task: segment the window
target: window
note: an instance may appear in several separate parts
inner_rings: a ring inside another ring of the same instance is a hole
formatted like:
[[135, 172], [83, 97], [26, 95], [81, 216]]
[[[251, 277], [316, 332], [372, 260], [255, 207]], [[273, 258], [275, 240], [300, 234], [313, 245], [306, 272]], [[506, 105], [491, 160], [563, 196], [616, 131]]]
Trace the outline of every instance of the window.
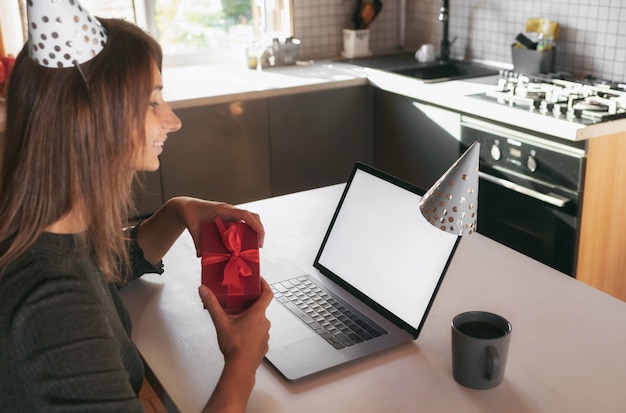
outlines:
[[291, 0], [111, 0], [105, 3], [100, 0], [81, 0], [82, 4], [94, 15], [124, 18], [135, 22], [155, 35], [163, 48], [166, 65], [175, 65], [199, 63], [243, 63], [245, 58], [245, 49], [250, 46], [271, 44], [272, 37], [283, 39], [291, 36]]

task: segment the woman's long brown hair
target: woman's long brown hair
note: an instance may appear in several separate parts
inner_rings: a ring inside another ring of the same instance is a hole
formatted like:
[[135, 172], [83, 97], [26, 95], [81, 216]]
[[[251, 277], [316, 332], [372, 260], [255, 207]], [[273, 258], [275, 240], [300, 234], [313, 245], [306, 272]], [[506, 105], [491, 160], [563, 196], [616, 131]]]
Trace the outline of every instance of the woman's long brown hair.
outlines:
[[132, 211], [131, 185], [135, 175], [129, 166], [135, 153], [144, 149], [145, 135], [145, 118], [153, 85], [152, 71], [155, 63], [160, 69], [162, 56], [158, 43], [149, 35], [133, 24], [117, 19], [99, 19], [108, 32], [107, 44], [97, 56], [80, 66], [85, 78], [77, 68], [53, 69], [40, 66], [28, 57], [27, 43], [16, 59], [10, 83], [7, 104], [7, 127], [0, 148], [0, 274], [33, 244], [46, 228], [79, 205], [86, 213], [88, 230], [82, 235], [108, 280], [119, 281], [120, 270], [128, 264], [125, 239], [121, 230]]

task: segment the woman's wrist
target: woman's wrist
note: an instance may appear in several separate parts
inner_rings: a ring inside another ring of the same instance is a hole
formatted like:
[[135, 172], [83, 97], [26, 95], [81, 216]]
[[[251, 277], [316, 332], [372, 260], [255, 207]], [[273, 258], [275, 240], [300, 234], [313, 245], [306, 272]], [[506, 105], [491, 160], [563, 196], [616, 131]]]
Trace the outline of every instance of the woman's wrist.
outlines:
[[184, 231], [185, 227], [181, 217], [180, 209], [184, 200], [174, 198], [167, 201], [152, 216], [147, 219], [139, 226], [138, 233], [138, 242], [144, 253], [145, 258], [151, 263], [155, 263], [161, 260], [164, 255], [179, 236]]
[[184, 222], [183, 215], [182, 211], [184, 207], [184, 204], [188, 201], [187, 197], [180, 196], [174, 197], [165, 202], [164, 206], [169, 214], [174, 218], [177, 224], [184, 227], [185, 223]]
[[245, 410], [255, 383], [256, 368], [250, 370], [250, 365], [240, 364], [240, 360], [234, 359], [226, 361], [217, 385], [212, 394], [203, 412], [238, 413], [243, 413]]

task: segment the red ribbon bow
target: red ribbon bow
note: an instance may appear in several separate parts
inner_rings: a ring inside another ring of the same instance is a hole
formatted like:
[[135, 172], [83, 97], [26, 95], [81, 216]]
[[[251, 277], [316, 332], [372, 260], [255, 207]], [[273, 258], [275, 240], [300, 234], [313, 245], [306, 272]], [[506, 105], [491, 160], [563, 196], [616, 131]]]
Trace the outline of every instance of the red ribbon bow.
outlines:
[[245, 231], [245, 225], [231, 225], [227, 228], [219, 217], [214, 220], [221, 237], [224, 245], [230, 253], [211, 252], [210, 255], [202, 257], [202, 265], [207, 265], [214, 264], [228, 260], [224, 270], [224, 277], [221, 285], [234, 290], [243, 290], [241, 282], [240, 276], [245, 277], [252, 275], [252, 271], [248, 263], [259, 263], [259, 253], [258, 249], [252, 249], [241, 251], [241, 240]]

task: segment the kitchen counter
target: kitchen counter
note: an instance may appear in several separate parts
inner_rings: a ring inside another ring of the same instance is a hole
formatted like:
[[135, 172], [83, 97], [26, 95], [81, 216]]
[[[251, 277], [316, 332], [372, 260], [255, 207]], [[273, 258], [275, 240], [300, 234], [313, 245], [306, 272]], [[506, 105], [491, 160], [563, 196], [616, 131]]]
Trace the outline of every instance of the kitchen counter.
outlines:
[[323, 61], [265, 69], [261, 71], [242, 68], [222, 67], [211, 65], [170, 68], [164, 68], [165, 97], [174, 109], [227, 102], [239, 99], [252, 99], [351, 86], [369, 83], [382, 89], [465, 114], [484, 118], [572, 141], [579, 141], [626, 131], [626, 119], [586, 126], [533, 113], [498, 105], [468, 96], [482, 93], [495, 88], [497, 76], [431, 83], [426, 83], [419, 80], [370, 68], [364, 68], [346, 63]]
[[261, 70], [252, 70], [245, 68], [233, 68], [229, 66], [208, 65], [167, 68], [163, 69], [164, 96], [173, 109], [228, 102], [240, 99], [254, 99], [335, 88], [367, 84], [367, 73], [352, 65], [325, 63], [304, 63], [292, 66], [285, 66]]
[[495, 90], [498, 77], [494, 76], [428, 84], [402, 76], [371, 69], [366, 69], [368, 81], [381, 89], [400, 94], [419, 100], [465, 114], [481, 117], [571, 141], [580, 141], [626, 131], [626, 119], [607, 122], [587, 126], [531, 112], [492, 103], [470, 96], [483, 93], [489, 90]]

